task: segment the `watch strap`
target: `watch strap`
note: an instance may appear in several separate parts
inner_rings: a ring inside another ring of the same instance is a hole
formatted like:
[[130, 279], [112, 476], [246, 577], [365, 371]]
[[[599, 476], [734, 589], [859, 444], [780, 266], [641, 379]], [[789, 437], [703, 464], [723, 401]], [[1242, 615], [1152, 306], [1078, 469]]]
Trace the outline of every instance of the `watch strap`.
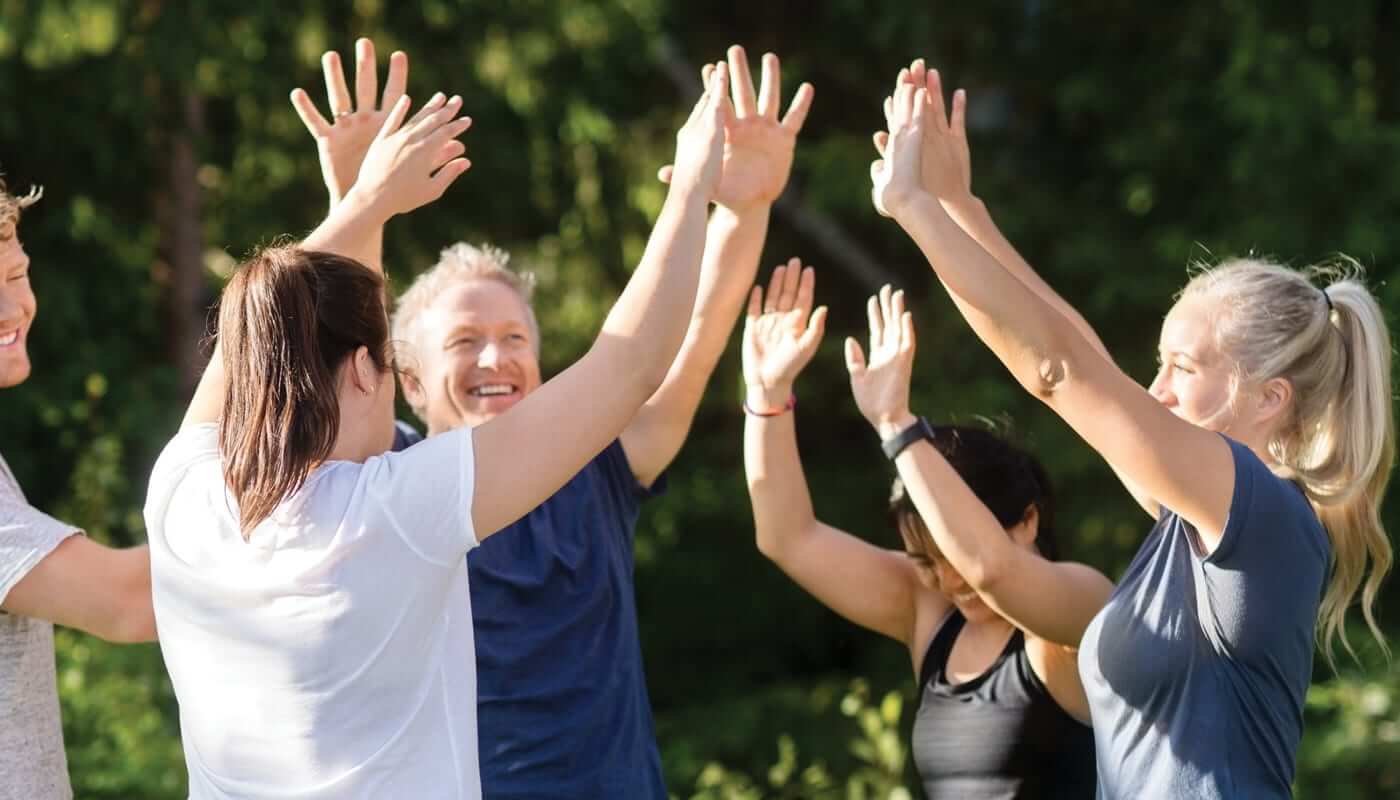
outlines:
[[886, 457], [893, 462], [909, 445], [921, 440], [933, 441], [934, 433], [930, 424], [924, 417], [920, 416], [911, 424], [890, 438], [883, 441], [881, 445]]

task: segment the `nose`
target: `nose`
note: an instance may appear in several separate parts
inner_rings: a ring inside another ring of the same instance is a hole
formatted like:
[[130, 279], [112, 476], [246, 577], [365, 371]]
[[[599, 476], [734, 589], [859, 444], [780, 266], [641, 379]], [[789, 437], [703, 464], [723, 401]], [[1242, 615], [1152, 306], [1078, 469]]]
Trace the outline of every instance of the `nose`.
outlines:
[[493, 341], [487, 341], [478, 353], [478, 366], [483, 368], [494, 369], [500, 364], [500, 349], [497, 343]]
[[949, 593], [957, 593], [966, 589], [967, 585], [959, 573], [941, 560], [937, 563], [936, 572], [937, 580], [941, 589]]
[[1175, 405], [1176, 399], [1174, 394], [1171, 390], [1167, 376], [1167, 368], [1165, 364], [1157, 373], [1149, 389], [1149, 394], [1160, 403], [1168, 407]]

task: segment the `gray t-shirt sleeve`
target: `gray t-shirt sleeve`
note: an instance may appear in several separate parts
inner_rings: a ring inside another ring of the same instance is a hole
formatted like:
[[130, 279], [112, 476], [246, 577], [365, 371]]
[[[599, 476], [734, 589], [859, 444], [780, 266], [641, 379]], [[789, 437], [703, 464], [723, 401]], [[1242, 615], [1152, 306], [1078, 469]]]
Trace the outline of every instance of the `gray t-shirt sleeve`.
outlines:
[[69, 536], [80, 532], [77, 528], [47, 515], [29, 504], [4, 460], [0, 456], [0, 604], [4, 601], [13, 587], [64, 540]]

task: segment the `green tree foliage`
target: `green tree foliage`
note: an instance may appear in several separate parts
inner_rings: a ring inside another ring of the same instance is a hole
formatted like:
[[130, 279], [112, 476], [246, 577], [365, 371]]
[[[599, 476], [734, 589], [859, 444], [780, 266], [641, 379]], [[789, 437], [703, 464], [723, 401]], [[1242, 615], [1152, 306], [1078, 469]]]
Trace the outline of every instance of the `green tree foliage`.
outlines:
[[[873, 288], [862, 258], [908, 289], [922, 340], [913, 399], [931, 417], [1010, 416], [1047, 463], [1060, 491], [1059, 533], [1071, 555], [1118, 575], [1147, 527], [1099, 460], [1058, 421], [1014, 386], [949, 305], [913, 246], [869, 208], [867, 169], [881, 101], [899, 65], [923, 54], [970, 94], [975, 188], [1031, 262], [1096, 325], [1127, 371], [1149, 379], [1158, 323], [1192, 262], [1252, 250], [1302, 264], [1345, 252], [1364, 262], [1386, 309], [1400, 308], [1400, 93], [1394, 5], [1356, 0], [1132, 4], [1017, 2], [915, 4], [558, 0], [175, 3], [147, 0], [0, 0], [0, 163], [13, 184], [43, 183], [48, 193], [21, 224], [41, 305], [31, 342], [35, 377], [4, 395], [0, 445], [34, 501], [118, 545], [141, 541], [145, 476], [180, 415], [203, 312], [236, 259], [258, 243], [311, 228], [326, 206], [312, 146], [285, 98], [297, 84], [320, 96], [319, 52], [365, 35], [411, 54], [410, 94], [422, 100], [439, 87], [461, 93], [477, 123], [467, 137], [474, 169], [438, 205], [390, 226], [386, 261], [399, 282], [428, 266], [441, 246], [460, 239], [500, 243], [538, 273], [547, 372], [580, 355], [639, 255], [663, 193], [653, 174], [669, 157], [674, 131], [698, 87], [698, 66], [733, 41], [781, 53], [789, 88], [806, 79], [818, 88], [789, 193], [774, 220], [765, 262], [799, 254], [819, 267], [832, 335], [799, 387], [802, 447], [822, 518], [894, 547], [882, 509], [890, 475], [848, 396], [838, 339], [862, 328], [860, 297]], [[638, 538], [637, 589], [649, 679], [672, 790], [707, 797], [793, 796], [809, 777], [839, 787], [893, 770], [883, 699], [912, 685], [901, 648], [839, 621], [756, 554], [741, 472], [736, 353], [723, 361], [665, 497], [645, 515]], [[73, 775], [80, 797], [184, 796], [174, 699], [155, 646], [116, 648], [67, 631], [59, 637], [60, 679]], [[1336, 675], [1319, 665], [1300, 766], [1300, 797], [1370, 797], [1398, 793], [1400, 681], [1392, 664], [1372, 656]], [[869, 680], [855, 724], [839, 710], [852, 676]], [[1382, 620], [1397, 633], [1395, 591], [1382, 594]], [[874, 782], [867, 797], [889, 797], [892, 784]], [[1385, 520], [1400, 530], [1394, 489]]]

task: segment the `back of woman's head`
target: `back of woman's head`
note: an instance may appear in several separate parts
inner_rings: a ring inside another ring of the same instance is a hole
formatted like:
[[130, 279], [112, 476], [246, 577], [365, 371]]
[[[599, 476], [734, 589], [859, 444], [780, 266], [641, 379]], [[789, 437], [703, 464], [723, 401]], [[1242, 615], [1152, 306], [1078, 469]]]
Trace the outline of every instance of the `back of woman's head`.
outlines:
[[1276, 473], [1301, 485], [1328, 531], [1333, 551], [1332, 574], [1320, 609], [1319, 632], [1330, 660], [1336, 636], [1351, 650], [1344, 627], [1345, 613], [1360, 589], [1363, 616], [1380, 644], [1386, 644], [1373, 615], [1374, 600], [1392, 561], [1391, 546], [1380, 521], [1379, 507], [1396, 456], [1391, 383], [1391, 341], [1381, 308], [1361, 279], [1359, 267], [1352, 261], [1298, 271], [1259, 259], [1234, 259], [1196, 275], [1183, 291], [1180, 302], [1204, 302], [1211, 311], [1217, 348], [1234, 366], [1233, 394], [1243, 387], [1282, 377], [1292, 386], [1292, 401], [1268, 445]]
[[[1004, 528], [1010, 528], [1023, 520], [1033, 506], [1038, 514], [1036, 545], [1041, 554], [1052, 561], [1059, 558], [1054, 522], [1055, 503], [1051, 485], [1043, 467], [1036, 458], [992, 431], [975, 426], [933, 426], [933, 445]], [[891, 498], [891, 509], [897, 526], [904, 536], [932, 544], [929, 534], [900, 481], [896, 479]]]
[[286, 247], [262, 249], [236, 272], [223, 293], [219, 315], [219, 338], [225, 375], [225, 400], [218, 433], [225, 480], [239, 506], [240, 524], [245, 536], [303, 483], [315, 465], [329, 457], [341, 425], [338, 395], [340, 369], [363, 345], [381, 371], [389, 368], [388, 328], [383, 278], [356, 261], [333, 254]]

